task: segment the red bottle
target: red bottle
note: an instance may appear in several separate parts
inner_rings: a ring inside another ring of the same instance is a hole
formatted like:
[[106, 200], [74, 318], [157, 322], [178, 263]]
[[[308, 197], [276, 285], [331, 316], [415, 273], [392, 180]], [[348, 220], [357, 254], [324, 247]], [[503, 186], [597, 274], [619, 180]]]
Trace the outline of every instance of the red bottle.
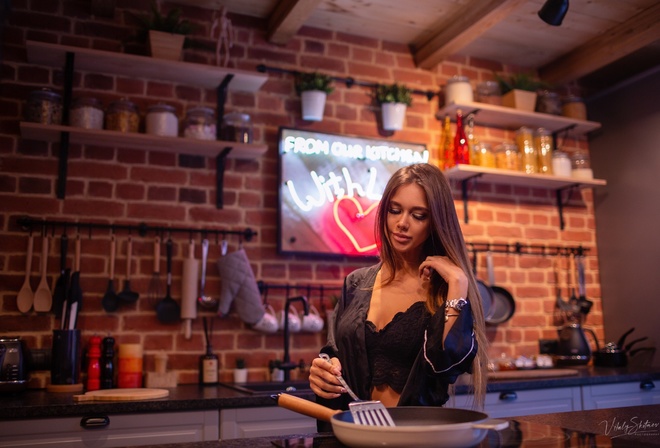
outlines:
[[459, 108], [457, 111], [456, 128], [456, 132], [454, 140], [454, 161], [456, 165], [461, 164], [470, 164], [469, 153], [469, 146], [467, 137], [464, 129], [462, 112]]
[[89, 341], [88, 353], [87, 354], [88, 359], [87, 376], [87, 391], [100, 390], [101, 368], [100, 364], [101, 348], [101, 338], [97, 336], [92, 336]]

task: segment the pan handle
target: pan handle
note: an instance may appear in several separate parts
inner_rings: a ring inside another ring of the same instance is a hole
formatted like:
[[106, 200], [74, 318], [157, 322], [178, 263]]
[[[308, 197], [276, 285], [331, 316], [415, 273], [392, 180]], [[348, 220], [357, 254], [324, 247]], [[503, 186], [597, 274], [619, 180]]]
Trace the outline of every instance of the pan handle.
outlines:
[[335, 410], [296, 396], [284, 393], [277, 394], [277, 404], [281, 407], [314, 418], [328, 422], [330, 422], [332, 416], [343, 411], [340, 410]]

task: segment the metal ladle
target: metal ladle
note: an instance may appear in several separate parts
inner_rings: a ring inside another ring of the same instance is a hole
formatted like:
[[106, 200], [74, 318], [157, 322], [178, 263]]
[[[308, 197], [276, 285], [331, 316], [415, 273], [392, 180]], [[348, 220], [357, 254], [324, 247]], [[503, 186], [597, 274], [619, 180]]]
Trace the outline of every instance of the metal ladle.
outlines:
[[[210, 309], [217, 308], [218, 304], [218, 299], [205, 294], [205, 286], [206, 270], [208, 255], [209, 241], [205, 238], [202, 242], [202, 268], [200, 285], [199, 296], [197, 301], [201, 308]], [[221, 243], [221, 248], [222, 256], [225, 256], [227, 251], [227, 241], [223, 239]]]

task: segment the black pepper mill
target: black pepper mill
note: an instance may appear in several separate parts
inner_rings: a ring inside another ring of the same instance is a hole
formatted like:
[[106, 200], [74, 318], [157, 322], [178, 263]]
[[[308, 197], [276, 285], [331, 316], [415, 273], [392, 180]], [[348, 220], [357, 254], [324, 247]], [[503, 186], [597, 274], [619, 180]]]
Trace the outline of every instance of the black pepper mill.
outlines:
[[115, 340], [111, 337], [105, 337], [102, 342], [102, 352], [100, 360], [101, 373], [100, 384], [100, 389], [112, 389], [114, 386], [114, 375], [115, 371], [114, 350]]

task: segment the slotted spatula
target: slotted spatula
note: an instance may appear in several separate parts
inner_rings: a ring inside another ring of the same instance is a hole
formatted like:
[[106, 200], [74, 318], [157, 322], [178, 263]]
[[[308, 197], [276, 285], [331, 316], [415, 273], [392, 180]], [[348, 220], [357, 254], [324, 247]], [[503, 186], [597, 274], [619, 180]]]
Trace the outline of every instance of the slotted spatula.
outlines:
[[[341, 375], [336, 377], [349, 394], [355, 401], [348, 404], [349, 408], [355, 424], [361, 425], [378, 426], [396, 426], [386, 407], [380, 401], [376, 400], [366, 401], [368, 400], [360, 400], [347, 384]], [[319, 356], [327, 362], [331, 363], [330, 358], [327, 354], [321, 353]]]

